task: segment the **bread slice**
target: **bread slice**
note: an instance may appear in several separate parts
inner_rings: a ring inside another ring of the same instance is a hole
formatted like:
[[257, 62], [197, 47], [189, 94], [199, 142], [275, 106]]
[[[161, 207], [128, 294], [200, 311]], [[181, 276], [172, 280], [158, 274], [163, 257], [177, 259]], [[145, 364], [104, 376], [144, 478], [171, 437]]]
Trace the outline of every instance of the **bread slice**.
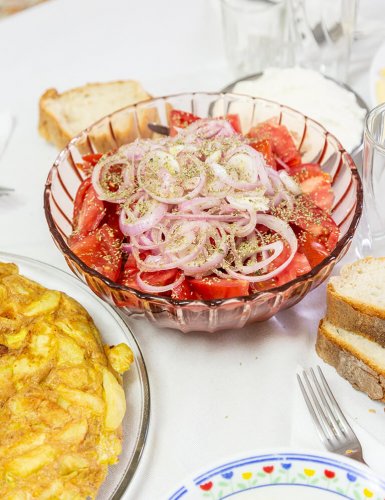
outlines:
[[151, 98], [138, 82], [131, 80], [125, 81], [116, 81], [105, 83], [93, 83], [69, 90], [61, 94], [52, 88], [47, 90], [40, 99], [39, 108], [39, 132], [46, 139], [61, 149], [77, 134], [103, 117], [119, 109]]
[[385, 348], [373, 341], [367, 338], [353, 332], [336, 326], [326, 320], [322, 320], [319, 327], [316, 345], [316, 350], [319, 356], [326, 362], [334, 367], [340, 375], [346, 379], [357, 389], [364, 392], [372, 399], [385, 402]]
[[342, 268], [340, 276], [332, 277], [327, 288], [327, 311], [326, 316], [327, 320], [336, 326], [362, 335], [376, 342], [385, 348], [385, 258], [377, 258], [369, 257], [357, 261]]

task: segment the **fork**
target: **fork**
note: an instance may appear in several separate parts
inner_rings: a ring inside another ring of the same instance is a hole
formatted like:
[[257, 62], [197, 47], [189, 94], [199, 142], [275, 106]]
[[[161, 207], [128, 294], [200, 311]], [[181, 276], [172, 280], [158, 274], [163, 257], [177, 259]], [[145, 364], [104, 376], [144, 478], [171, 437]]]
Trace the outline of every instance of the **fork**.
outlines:
[[304, 370], [301, 377], [298, 373], [297, 377], [301, 390], [322, 442], [329, 451], [354, 459], [362, 463], [366, 463], [363, 458], [361, 445], [334, 397], [330, 388], [320, 367], [318, 365], [318, 379], [312, 367], [310, 370], [311, 380]]
[[0, 196], [5, 196], [9, 194], [15, 190], [13, 188], [9, 188], [0, 186]]

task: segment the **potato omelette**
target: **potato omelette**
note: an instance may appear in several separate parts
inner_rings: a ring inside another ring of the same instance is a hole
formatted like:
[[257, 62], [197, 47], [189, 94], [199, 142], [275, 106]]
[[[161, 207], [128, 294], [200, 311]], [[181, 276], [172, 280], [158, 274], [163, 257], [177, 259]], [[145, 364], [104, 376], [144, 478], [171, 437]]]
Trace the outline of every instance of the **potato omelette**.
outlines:
[[133, 360], [132, 352], [125, 343], [111, 347], [103, 346], [98, 332], [90, 316], [82, 306], [64, 293], [46, 288], [20, 275], [16, 265], [0, 263], [0, 498], [4, 500], [23, 500], [42, 499], [75, 500], [94, 498], [108, 471], [108, 465], [116, 463], [121, 450], [122, 435], [121, 424], [127, 407], [120, 374], [128, 369]]

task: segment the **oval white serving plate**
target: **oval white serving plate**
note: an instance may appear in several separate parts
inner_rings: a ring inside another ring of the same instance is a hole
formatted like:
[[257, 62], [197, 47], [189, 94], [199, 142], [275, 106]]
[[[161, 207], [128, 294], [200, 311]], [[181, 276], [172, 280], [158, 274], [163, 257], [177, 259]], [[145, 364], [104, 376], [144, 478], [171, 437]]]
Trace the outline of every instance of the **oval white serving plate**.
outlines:
[[131, 481], [139, 463], [145, 443], [149, 424], [150, 406], [150, 396], [147, 372], [141, 352], [134, 336], [122, 318], [107, 304], [90, 291], [88, 287], [75, 277], [55, 267], [33, 259], [26, 257], [0, 252], [0, 262], [12, 262], [18, 265], [20, 274], [39, 283], [48, 288], [61, 291], [75, 299], [86, 309], [91, 316], [101, 335], [103, 343], [113, 345], [123, 342], [127, 343], [133, 351], [135, 360], [129, 371], [123, 376], [123, 384], [127, 405], [127, 410], [123, 422], [123, 450], [118, 463], [110, 467], [107, 477], [99, 491], [97, 499], [102, 500], [116, 500], [120, 498]]

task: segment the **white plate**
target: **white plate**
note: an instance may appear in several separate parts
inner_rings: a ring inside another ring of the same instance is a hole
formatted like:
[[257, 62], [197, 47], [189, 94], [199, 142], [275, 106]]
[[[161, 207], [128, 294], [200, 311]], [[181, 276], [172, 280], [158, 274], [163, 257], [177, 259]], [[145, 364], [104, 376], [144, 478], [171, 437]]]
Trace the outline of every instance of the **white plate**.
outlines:
[[[369, 74], [370, 92], [372, 107], [376, 106], [381, 103], [377, 100], [376, 92], [376, 87], [377, 83], [380, 79], [380, 75], [379, 73], [381, 69], [385, 69], [385, 41], [379, 48], [376, 53], [372, 61]], [[385, 77], [383, 77], [384, 81], [385, 86]]]
[[219, 462], [216, 466], [204, 469], [200, 474], [193, 475], [180, 485], [163, 500], [194, 500], [198, 499], [207, 500], [216, 500], [228, 498], [239, 498], [239, 500], [334, 500], [343, 498], [354, 500], [383, 500], [385, 496], [385, 482], [373, 474], [368, 467], [347, 458], [328, 453], [322, 453], [312, 454], [308, 452], [284, 451], [272, 451], [255, 454], [247, 454]]
[[[331, 80], [336, 84], [349, 92], [355, 96], [356, 101], [358, 105], [363, 111], [363, 115], [364, 117], [369, 110], [367, 105], [360, 95], [355, 92], [349, 85], [339, 82], [334, 79], [330, 77], [325, 77], [330, 80]], [[222, 89], [221, 92], [227, 93], [228, 92], [234, 92], [237, 84], [241, 82], [248, 81], [253, 81], [261, 77], [263, 73], [258, 73], [240, 78], [232, 82]], [[361, 149], [361, 145], [363, 140], [363, 130], [364, 124], [362, 123], [362, 134], [361, 143], [356, 145], [352, 150], [348, 152], [353, 156], [358, 153]], [[298, 108], [298, 111], [303, 112], [304, 110]], [[364, 118], [363, 117], [362, 122], [363, 122]]]
[[0, 252], [0, 261], [17, 263], [21, 274], [41, 284], [46, 287], [64, 292], [82, 304], [92, 317], [100, 333], [104, 343], [112, 345], [124, 342], [128, 344], [134, 353], [135, 361], [128, 372], [123, 376], [123, 383], [127, 404], [127, 411], [123, 423], [123, 450], [118, 463], [110, 467], [108, 475], [99, 492], [97, 498], [101, 500], [115, 500], [121, 497], [131, 480], [138, 466], [145, 442], [149, 423], [150, 397], [147, 373], [143, 358], [138, 345], [131, 331], [119, 315], [108, 305], [91, 292], [86, 286], [73, 276], [59, 269], [44, 263], [25, 257]]

